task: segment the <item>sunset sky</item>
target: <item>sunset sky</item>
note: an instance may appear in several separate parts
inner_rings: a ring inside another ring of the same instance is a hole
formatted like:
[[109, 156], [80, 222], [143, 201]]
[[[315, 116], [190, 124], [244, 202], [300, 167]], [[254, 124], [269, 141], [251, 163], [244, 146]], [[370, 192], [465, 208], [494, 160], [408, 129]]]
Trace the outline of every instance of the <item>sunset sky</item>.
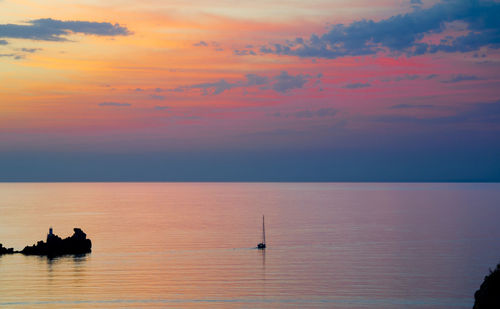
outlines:
[[75, 0], [0, 0], [0, 180], [61, 181], [209, 180], [240, 181], [500, 181], [500, 2], [491, 0], [294, 0], [256, 1]]

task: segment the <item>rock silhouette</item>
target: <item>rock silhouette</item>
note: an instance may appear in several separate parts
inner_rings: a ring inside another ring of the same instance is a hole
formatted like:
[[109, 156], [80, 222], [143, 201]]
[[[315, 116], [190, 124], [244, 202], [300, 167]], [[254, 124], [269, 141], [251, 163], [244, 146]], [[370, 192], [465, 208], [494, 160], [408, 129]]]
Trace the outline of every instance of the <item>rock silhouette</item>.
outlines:
[[21, 252], [22, 254], [29, 255], [40, 255], [52, 257], [55, 256], [71, 254], [83, 254], [91, 252], [91, 240], [86, 238], [86, 234], [79, 228], [74, 228], [74, 234], [70, 237], [63, 239], [52, 233], [52, 227], [49, 231], [46, 242], [40, 241], [31, 246], [26, 246]]
[[480, 289], [476, 291], [474, 295], [475, 301], [473, 309], [495, 309], [500, 308], [500, 265], [499, 263], [494, 271], [490, 270], [490, 274], [485, 277], [483, 282], [480, 287]]
[[13, 248], [7, 248], [3, 247], [3, 246], [0, 242], [0, 255], [7, 254], [11, 254], [15, 253]]

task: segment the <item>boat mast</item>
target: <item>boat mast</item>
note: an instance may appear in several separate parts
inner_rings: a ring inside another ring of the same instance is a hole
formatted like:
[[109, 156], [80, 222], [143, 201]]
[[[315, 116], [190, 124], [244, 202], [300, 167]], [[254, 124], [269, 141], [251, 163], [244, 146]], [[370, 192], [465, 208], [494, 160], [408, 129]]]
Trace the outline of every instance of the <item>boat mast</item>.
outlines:
[[265, 238], [265, 229], [264, 218], [264, 214], [263, 216], [263, 244], [265, 244], [266, 243]]

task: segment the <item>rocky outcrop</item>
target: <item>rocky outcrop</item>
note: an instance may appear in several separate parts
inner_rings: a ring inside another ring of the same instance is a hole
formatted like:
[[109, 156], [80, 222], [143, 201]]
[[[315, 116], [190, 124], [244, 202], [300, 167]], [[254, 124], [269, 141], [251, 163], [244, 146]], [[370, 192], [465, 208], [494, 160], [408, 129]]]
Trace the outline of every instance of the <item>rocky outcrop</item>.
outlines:
[[500, 308], [500, 263], [493, 272], [490, 269], [490, 274], [485, 277], [483, 282], [480, 287], [480, 289], [476, 291], [474, 295], [475, 301], [473, 309], [496, 309]]
[[7, 254], [11, 254], [15, 253], [14, 249], [12, 248], [7, 248], [3, 247], [3, 246], [0, 242], [0, 255]]
[[63, 239], [51, 232], [48, 234], [46, 242], [40, 241], [31, 246], [27, 246], [20, 252], [26, 255], [40, 255], [52, 257], [55, 256], [71, 254], [83, 254], [91, 252], [91, 240], [86, 238], [86, 234], [79, 228], [74, 228], [74, 234], [70, 237]]

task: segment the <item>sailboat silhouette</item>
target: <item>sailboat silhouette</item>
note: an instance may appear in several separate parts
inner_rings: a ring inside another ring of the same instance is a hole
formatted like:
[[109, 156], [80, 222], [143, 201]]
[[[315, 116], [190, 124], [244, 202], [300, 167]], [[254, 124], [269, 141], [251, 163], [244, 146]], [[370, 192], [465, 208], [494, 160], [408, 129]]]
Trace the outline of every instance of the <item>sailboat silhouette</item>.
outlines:
[[263, 216], [262, 233], [262, 242], [257, 245], [257, 248], [260, 249], [265, 249], [266, 247], [265, 231], [265, 227], [264, 214]]

